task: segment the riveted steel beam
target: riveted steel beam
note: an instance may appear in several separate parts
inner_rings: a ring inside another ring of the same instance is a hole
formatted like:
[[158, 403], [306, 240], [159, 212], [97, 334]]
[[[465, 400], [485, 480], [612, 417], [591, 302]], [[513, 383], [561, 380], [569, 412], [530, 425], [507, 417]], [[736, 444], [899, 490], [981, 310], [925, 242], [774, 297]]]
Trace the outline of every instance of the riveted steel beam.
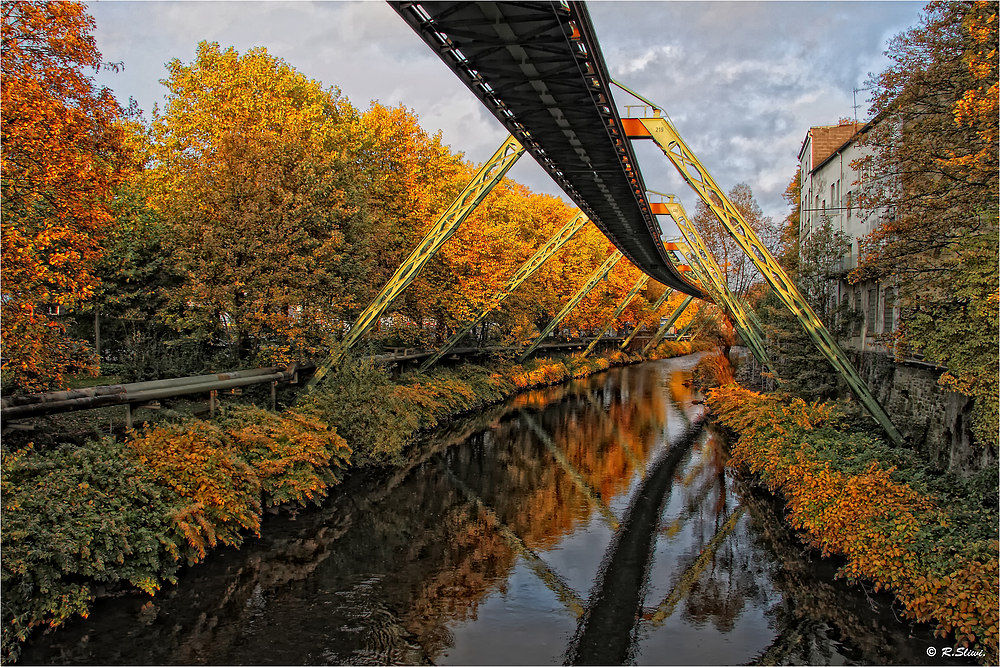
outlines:
[[[667, 288], [661, 296], [655, 301], [651, 307], [652, 312], [658, 312], [659, 308], [663, 305], [674, 291], [670, 288]], [[620, 350], [624, 351], [641, 328], [637, 325], [620, 346]]]
[[677, 321], [684, 311], [693, 300], [693, 296], [687, 296], [683, 302], [679, 305], [671, 315], [661, 326], [653, 337], [642, 350], [641, 354], [645, 355], [657, 345], [665, 337], [671, 326]]
[[476, 326], [482, 322], [492, 310], [498, 306], [549, 259], [554, 255], [581, 229], [590, 221], [582, 212], [577, 214], [528, 259], [521, 265], [502, 290], [492, 297], [476, 318], [464, 325], [438, 350], [421, 365], [420, 370], [425, 371], [442, 357]]
[[371, 328], [399, 295], [415, 278], [426, 264], [455, 232], [466, 218], [483, 200], [524, 152], [524, 148], [513, 136], [509, 136], [495, 153], [480, 169], [449, 207], [430, 228], [420, 243], [399, 267], [379, 294], [363, 312], [342, 340], [333, 347], [327, 359], [319, 366], [307, 385], [307, 390], [312, 390], [330, 370], [339, 364], [352, 346]]
[[622, 119], [623, 128], [630, 139], [647, 138], [654, 140], [687, 183], [694, 189], [748, 256], [783, 303], [796, 317], [802, 327], [820, 351], [841, 375], [859, 400], [896, 445], [903, 445], [905, 440], [838, 344], [796, 286], [712, 177], [666, 118], [661, 116], [659, 108], [655, 108], [653, 118]]
[[546, 327], [527, 349], [519, 356], [519, 361], [524, 361], [545, 339], [597, 284], [606, 277], [612, 269], [623, 256], [620, 250], [615, 250], [598, 269], [593, 272], [586, 282]]
[[622, 313], [631, 301], [646, 284], [650, 276], [643, 275], [639, 279], [633, 286], [621, 303], [617, 307], [602, 329], [598, 334], [591, 342], [581, 355], [581, 358], [588, 356], [600, 340]]
[[767, 367], [777, 378], [777, 374], [769, 358], [761, 336], [754, 328], [754, 324], [748, 313], [748, 309], [738, 296], [732, 293], [722, 271], [694, 226], [688, 219], [686, 212], [674, 195], [664, 195], [669, 199], [661, 204], [677, 225], [685, 239], [688, 251], [686, 254], [693, 267], [697, 267], [698, 278], [706, 285], [729, 312], [730, 318], [758, 361]]

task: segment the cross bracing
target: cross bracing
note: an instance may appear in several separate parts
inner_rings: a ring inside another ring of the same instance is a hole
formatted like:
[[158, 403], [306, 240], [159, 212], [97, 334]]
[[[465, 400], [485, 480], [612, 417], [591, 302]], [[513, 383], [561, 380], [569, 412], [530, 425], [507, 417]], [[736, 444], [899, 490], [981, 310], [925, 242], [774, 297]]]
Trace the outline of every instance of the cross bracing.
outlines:
[[514, 136], [634, 266], [665, 285], [691, 295], [702, 297], [701, 290], [689, 283], [669, 261], [660, 242], [661, 230], [645, 196], [645, 189], [630, 142], [625, 138], [611, 92], [611, 81], [585, 4], [580, 2], [395, 2], [389, 3]]

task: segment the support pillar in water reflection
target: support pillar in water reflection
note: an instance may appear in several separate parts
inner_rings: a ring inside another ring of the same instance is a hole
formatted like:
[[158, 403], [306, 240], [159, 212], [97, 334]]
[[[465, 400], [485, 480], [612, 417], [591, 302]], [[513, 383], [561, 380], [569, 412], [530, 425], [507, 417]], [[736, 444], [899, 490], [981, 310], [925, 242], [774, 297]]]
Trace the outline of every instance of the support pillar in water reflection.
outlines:
[[643, 598], [662, 511], [671, 490], [675, 473], [701, 432], [703, 421], [699, 421], [679, 440], [664, 448], [633, 495], [620, 529], [616, 533], [601, 563], [598, 580], [590, 594], [587, 607], [565, 656], [564, 664], [585, 664], [608, 665], [629, 664], [634, 658], [633, 636], [637, 620], [642, 616]]

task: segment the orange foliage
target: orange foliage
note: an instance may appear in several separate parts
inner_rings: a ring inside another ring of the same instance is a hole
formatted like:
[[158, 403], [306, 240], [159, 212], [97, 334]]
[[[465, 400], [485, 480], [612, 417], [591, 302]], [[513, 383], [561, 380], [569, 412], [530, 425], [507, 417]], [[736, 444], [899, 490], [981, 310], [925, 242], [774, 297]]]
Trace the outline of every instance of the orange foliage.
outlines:
[[189, 562], [196, 562], [204, 557], [208, 548], [218, 544], [239, 545], [242, 541], [241, 530], [248, 529], [257, 532], [260, 525], [260, 481], [253, 468], [238, 458], [226, 444], [223, 433], [216, 427], [204, 422], [192, 421], [182, 424], [150, 428], [132, 439], [127, 444], [140, 463], [149, 469], [160, 484], [174, 491], [186, 504], [171, 518], [193, 551], [187, 555]]
[[[804, 531], [807, 540], [826, 554], [840, 553], [849, 559], [841, 572], [850, 579], [869, 578], [879, 588], [892, 589], [910, 616], [919, 621], [936, 621], [941, 636], [954, 632], [957, 640], [967, 646], [977, 641], [996, 656], [998, 640], [997, 542], [986, 557], [961, 552], [953, 554], [946, 545], [922, 546], [922, 530], [927, 526], [949, 526], [950, 519], [935, 500], [892, 478], [895, 469], [873, 460], [859, 472], [841, 469], [868, 447], [858, 436], [848, 436], [838, 430], [838, 417], [832, 405], [809, 404], [797, 399], [786, 405], [775, 396], [761, 395], [733, 385], [709, 390], [708, 403], [720, 422], [740, 434], [733, 446], [731, 463], [759, 476], [769, 489], [782, 492], [787, 501], [791, 526]], [[839, 438], [857, 440], [833, 461], [810, 443]]]
[[303, 503], [325, 496], [329, 487], [340, 481], [339, 471], [348, 466], [351, 450], [344, 439], [317, 418], [293, 409], [277, 414], [259, 408], [247, 406], [233, 406], [227, 410], [223, 426], [235, 452], [252, 466], [259, 480], [268, 504], [273, 505], [289, 502]]
[[3, 263], [4, 297], [2, 304], [4, 379], [22, 389], [35, 391], [61, 384], [64, 372], [87, 366], [89, 359], [86, 348], [66, 340], [63, 325], [47, 316], [47, 306], [70, 308], [91, 297], [99, 281], [92, 270], [100, 253], [99, 238], [102, 228], [112, 219], [107, 206], [111, 190], [121, 180], [129, 162], [119, 107], [108, 89], [97, 90], [84, 70], [103, 66], [91, 32], [95, 23], [79, 2], [7, 2], [2, 6], [3, 82], [0, 93], [3, 140], [0, 168], [2, 172], [2, 208], [0, 242]]

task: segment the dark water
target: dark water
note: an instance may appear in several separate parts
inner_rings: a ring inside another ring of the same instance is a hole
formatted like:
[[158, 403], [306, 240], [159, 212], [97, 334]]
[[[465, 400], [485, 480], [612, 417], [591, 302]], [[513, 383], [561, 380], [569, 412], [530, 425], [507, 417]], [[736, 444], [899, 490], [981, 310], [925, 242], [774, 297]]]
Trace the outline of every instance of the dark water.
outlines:
[[354, 475], [321, 507], [266, 518], [260, 539], [249, 540], [240, 550], [221, 550], [152, 598], [132, 594], [99, 600], [90, 617], [36, 638], [21, 655], [23, 664], [680, 664], [924, 664], [927, 646], [944, 644], [896, 619], [888, 599], [834, 579], [836, 564], [815, 559], [786, 529], [772, 499], [748, 488], [726, 470], [726, 443], [702, 424], [703, 410], [688, 386], [694, 357], [618, 369], [560, 387], [526, 394], [439, 431], [420, 443], [414, 462], [406, 468]]

